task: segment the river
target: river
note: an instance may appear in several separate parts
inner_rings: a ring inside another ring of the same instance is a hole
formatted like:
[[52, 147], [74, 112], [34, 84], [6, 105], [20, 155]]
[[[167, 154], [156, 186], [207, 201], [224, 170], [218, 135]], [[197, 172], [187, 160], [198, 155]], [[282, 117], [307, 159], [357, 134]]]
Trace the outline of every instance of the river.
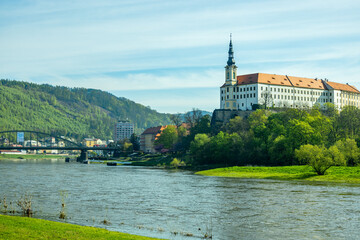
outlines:
[[[67, 194], [66, 205], [67, 222], [71, 223], [105, 228], [111, 230], [146, 236], [173, 239], [201, 239], [206, 235], [212, 235], [214, 239], [356, 239], [360, 236], [360, 185], [348, 184], [310, 183], [299, 181], [286, 181], [224, 178], [200, 176], [190, 171], [167, 170], [145, 167], [122, 166], [112, 167], [101, 164], [91, 164], [67, 163], [63, 160], [23, 160], [0, 160], [0, 197], [6, 196], [9, 202], [16, 200], [24, 193], [31, 194], [36, 218], [61, 221], [58, 217], [61, 209], [61, 193]], [[112, 224], [107, 225], [103, 223], [104, 218]]]

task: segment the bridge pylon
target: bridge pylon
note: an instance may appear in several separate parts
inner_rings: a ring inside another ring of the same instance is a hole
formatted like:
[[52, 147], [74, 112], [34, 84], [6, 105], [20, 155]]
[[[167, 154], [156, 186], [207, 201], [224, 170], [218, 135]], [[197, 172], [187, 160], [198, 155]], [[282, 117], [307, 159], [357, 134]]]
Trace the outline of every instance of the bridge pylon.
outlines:
[[87, 150], [83, 149], [81, 149], [81, 152], [79, 158], [78, 156], [78, 161], [81, 162], [87, 161], [88, 159], [88, 155]]

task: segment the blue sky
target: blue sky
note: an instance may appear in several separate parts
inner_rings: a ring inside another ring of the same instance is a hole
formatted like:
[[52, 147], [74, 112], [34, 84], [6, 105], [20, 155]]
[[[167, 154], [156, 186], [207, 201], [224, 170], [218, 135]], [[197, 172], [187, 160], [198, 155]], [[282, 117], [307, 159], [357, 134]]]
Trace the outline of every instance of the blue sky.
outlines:
[[229, 37], [232, 32], [238, 75], [258, 72], [315, 78], [327, 78], [331, 81], [352, 84], [360, 90], [360, 0], [306, 0], [300, 1], [270, 0], [236, 1], [189, 0], [177, 1], [153, 0], [88, 0], [84, 1], [68, 0], [0, 0], [0, 78], [74, 87], [94, 88], [108, 91], [118, 96], [125, 97], [161, 112], [175, 113], [188, 111], [194, 108], [211, 111], [219, 107], [219, 87], [224, 83], [224, 67], [226, 63]]

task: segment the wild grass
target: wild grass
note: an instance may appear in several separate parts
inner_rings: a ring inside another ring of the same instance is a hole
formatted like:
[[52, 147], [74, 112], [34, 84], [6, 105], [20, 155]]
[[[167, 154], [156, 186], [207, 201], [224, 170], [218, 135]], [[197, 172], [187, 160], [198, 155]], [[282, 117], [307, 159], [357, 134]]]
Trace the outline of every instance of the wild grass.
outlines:
[[17, 200], [17, 204], [20, 208], [21, 209], [24, 216], [26, 216], [31, 217], [33, 213], [32, 204], [32, 196], [30, 194], [26, 193]]
[[133, 235], [117, 232], [112, 232], [105, 229], [81, 226], [44, 220], [29, 218], [0, 215], [0, 239], [16, 240], [29, 239], [72, 239], [87, 240], [98, 239], [102, 240], [109, 239], [132, 240], [147, 240], [154, 239], [156, 238], [151, 238]]
[[61, 208], [59, 218], [62, 219], [66, 219], [67, 215], [66, 214], [66, 205], [65, 201], [68, 196], [67, 192], [65, 191], [60, 191], [61, 201]]
[[283, 180], [297, 180], [312, 181], [333, 182], [356, 183], [360, 183], [360, 167], [346, 167], [334, 166], [329, 169], [328, 170], [325, 175], [317, 175], [315, 171], [311, 167], [307, 166], [295, 166], [273, 167], [238, 167], [220, 168], [197, 172], [196, 174], [211, 176], [225, 177], [244, 178], [272, 179]]

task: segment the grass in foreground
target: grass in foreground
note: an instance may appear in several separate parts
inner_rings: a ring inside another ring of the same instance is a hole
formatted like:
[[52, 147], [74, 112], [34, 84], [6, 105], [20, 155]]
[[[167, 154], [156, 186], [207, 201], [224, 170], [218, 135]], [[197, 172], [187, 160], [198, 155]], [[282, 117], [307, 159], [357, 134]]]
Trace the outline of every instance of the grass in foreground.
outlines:
[[196, 174], [211, 176], [243, 178], [273, 179], [282, 180], [299, 180], [312, 181], [333, 182], [360, 183], [360, 167], [344, 167], [334, 166], [327, 170], [326, 174], [321, 176], [317, 175], [311, 167], [307, 166], [286, 166], [284, 167], [234, 167], [213, 169], [204, 171], [197, 172]]
[[116, 232], [109, 231], [105, 229], [68, 224], [24, 217], [19, 217], [0, 215], [0, 239], [7, 239], [11, 240], [24, 239], [78, 239], [82, 240], [95, 239], [110, 239], [133, 240], [147, 240], [154, 239], [156, 238], [151, 238], [139, 236]]

